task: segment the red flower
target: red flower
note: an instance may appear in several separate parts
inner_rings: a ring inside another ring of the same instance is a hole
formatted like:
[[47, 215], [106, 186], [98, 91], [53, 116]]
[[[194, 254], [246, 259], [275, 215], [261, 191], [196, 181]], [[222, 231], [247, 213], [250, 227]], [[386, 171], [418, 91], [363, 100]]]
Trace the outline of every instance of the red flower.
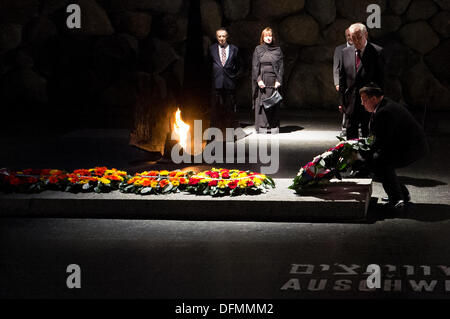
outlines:
[[22, 171], [24, 175], [41, 175], [43, 170], [39, 169], [25, 169]]
[[49, 183], [52, 184], [57, 184], [59, 182], [59, 178], [56, 176], [50, 176], [49, 179]]
[[89, 170], [85, 169], [76, 169], [78, 170], [74, 170], [73, 173], [74, 174], [82, 176], [91, 176], [91, 174]]
[[107, 167], [95, 167], [95, 175], [99, 176], [103, 176], [105, 173], [107, 169]]
[[222, 178], [229, 179], [230, 177], [229, 173], [230, 172], [226, 171], [222, 173]]
[[168, 183], [169, 185], [169, 181], [166, 179], [162, 179], [164, 180], [161, 180], [159, 184], [161, 188], [165, 187]]
[[213, 178], [219, 178], [220, 176], [218, 172], [211, 172], [210, 177]]
[[254, 182], [250, 180], [247, 182], [247, 186], [250, 187], [254, 186]]
[[41, 171], [41, 175], [50, 175], [50, 173], [51, 169], [44, 169]]
[[235, 180], [231, 181], [229, 184], [228, 182], [228, 187], [231, 189], [235, 189], [237, 186], [238, 182]]
[[193, 186], [198, 184], [200, 180], [195, 178], [190, 178], [189, 181], [189, 185]]
[[209, 182], [209, 186], [217, 186], [218, 182], [217, 180], [213, 180]]
[[34, 177], [27, 177], [25, 181], [25, 183], [33, 184], [34, 183], [38, 182], [38, 179]]
[[10, 179], [9, 182], [12, 186], [17, 186], [21, 184], [21, 180], [18, 178], [14, 177]]

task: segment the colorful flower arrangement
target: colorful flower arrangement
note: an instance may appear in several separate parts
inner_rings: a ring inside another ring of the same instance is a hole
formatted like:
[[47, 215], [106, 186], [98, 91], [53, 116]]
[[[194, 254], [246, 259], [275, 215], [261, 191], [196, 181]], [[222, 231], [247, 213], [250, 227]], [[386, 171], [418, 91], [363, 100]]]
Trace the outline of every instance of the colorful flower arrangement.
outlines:
[[66, 174], [64, 171], [53, 169], [25, 169], [21, 171], [12, 171], [5, 169], [0, 169], [0, 187], [3, 191], [8, 192], [35, 193], [42, 191], [53, 186], [57, 185], [66, 178]]
[[276, 187], [271, 177], [249, 171], [242, 171], [235, 169], [214, 169], [196, 174], [192, 171], [148, 171], [137, 173], [133, 176], [124, 171], [102, 167], [96, 167], [89, 169], [77, 169], [70, 173], [62, 170], [52, 169], [28, 169], [20, 171], [12, 171], [5, 169], [0, 169], [0, 190], [11, 192], [31, 193], [47, 190], [65, 191], [74, 193], [85, 192], [105, 193], [114, 190], [118, 190], [123, 193], [133, 193], [142, 195], [175, 193], [186, 191], [193, 194], [202, 195], [221, 196], [254, 195], [265, 193], [267, 189]]
[[296, 177], [294, 178], [293, 183], [289, 188], [294, 190], [298, 193], [305, 189], [326, 184], [333, 178], [342, 179], [341, 173], [346, 172], [352, 172], [361, 158], [359, 153], [369, 151], [372, 143], [372, 139], [368, 138], [349, 140], [340, 139], [340, 143], [322, 154], [317, 156], [310, 162], [301, 168]]
[[64, 183], [65, 191], [77, 193], [78, 192], [89, 192], [93, 191], [97, 193], [104, 193], [119, 189], [120, 184], [128, 174], [124, 171], [121, 171], [114, 168], [110, 169], [103, 167], [96, 167], [91, 169], [78, 169], [67, 175], [67, 182]]
[[0, 170], [0, 187], [3, 191], [10, 192], [32, 193], [47, 190], [56, 190], [76, 193], [81, 192], [89, 192], [93, 191], [97, 193], [103, 193], [118, 189], [119, 183], [123, 181], [127, 173], [116, 169], [109, 169], [105, 167], [96, 167], [91, 169], [79, 169], [75, 170], [71, 173], [62, 170], [54, 169], [27, 169], [20, 171], [11, 171], [4, 169]]
[[127, 179], [120, 183], [119, 190], [124, 193], [134, 193], [143, 195], [152, 194], [159, 194], [176, 193], [184, 190], [188, 184], [190, 176], [191, 176], [195, 173], [191, 171], [184, 172], [179, 170], [170, 172], [166, 170], [160, 171], [146, 171], [141, 173], [137, 173], [133, 176], [127, 176]]
[[234, 169], [230, 170], [226, 169], [219, 169], [213, 168], [212, 170], [199, 173], [190, 178], [186, 190], [192, 194], [218, 196], [236, 196], [245, 194], [250, 195], [255, 195], [265, 193], [268, 189], [276, 187], [273, 179], [268, 176], [250, 171], [242, 171]]

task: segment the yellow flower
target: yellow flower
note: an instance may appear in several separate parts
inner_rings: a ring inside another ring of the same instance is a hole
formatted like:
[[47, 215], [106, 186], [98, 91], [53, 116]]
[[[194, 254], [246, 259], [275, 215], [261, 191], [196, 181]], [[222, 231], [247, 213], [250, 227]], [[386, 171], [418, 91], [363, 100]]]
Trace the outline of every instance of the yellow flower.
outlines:
[[212, 170], [210, 171], [216, 172], [220, 172], [220, 169], [212, 168]]
[[163, 176], [170, 174], [169, 173], [169, 171], [165, 170], [161, 171], [160, 170], [160, 175]]
[[221, 188], [226, 188], [228, 183], [229, 183], [229, 181], [221, 180], [219, 180], [218, 183], [218, 187]]
[[245, 188], [247, 185], [247, 179], [243, 179], [238, 182], [238, 186], [241, 188]]
[[173, 181], [171, 182], [173, 186], [179, 186], [180, 184], [180, 182], [178, 181]]
[[136, 186], [142, 186], [143, 180], [139, 179], [135, 181], [134, 184]]
[[253, 181], [255, 185], [256, 186], [260, 186], [262, 184], [262, 180], [259, 178], [254, 178]]
[[108, 179], [103, 177], [99, 179], [100, 182], [104, 184], [109, 184], [112, 182]]
[[153, 189], [154, 188], [157, 187], [158, 183], [158, 181], [152, 181], [150, 185]]
[[236, 172], [230, 175], [232, 176], [229, 176], [233, 179], [235, 179], [239, 177], [239, 174]]
[[90, 181], [89, 180], [83, 179], [79, 181], [79, 184], [86, 184]]
[[243, 178], [248, 176], [247, 173], [243, 173], [239, 174], [238, 178]]
[[201, 180], [200, 179], [199, 183], [209, 183], [210, 180], [211, 182], [211, 179], [206, 178]]
[[178, 171], [175, 177], [182, 177], [186, 174], [185, 173], [180, 171], [179, 173]]

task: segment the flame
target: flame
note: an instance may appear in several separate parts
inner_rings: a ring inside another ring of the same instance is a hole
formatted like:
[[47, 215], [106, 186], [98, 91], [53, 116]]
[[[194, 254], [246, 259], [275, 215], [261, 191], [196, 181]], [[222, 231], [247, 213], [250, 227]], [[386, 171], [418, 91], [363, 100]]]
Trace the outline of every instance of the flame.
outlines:
[[180, 145], [186, 150], [187, 148], [187, 144], [188, 134], [190, 127], [189, 125], [184, 122], [181, 118], [181, 112], [179, 108], [178, 108], [175, 115], [174, 131], [178, 136], [178, 140]]

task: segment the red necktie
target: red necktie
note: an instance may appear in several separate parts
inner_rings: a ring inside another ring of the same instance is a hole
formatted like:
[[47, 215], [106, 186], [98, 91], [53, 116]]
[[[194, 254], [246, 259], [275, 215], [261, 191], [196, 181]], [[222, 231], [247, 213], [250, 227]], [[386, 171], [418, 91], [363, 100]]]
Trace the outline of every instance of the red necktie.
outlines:
[[356, 53], [356, 70], [357, 72], [359, 68], [361, 63], [361, 59], [360, 56], [361, 50], [357, 50]]

